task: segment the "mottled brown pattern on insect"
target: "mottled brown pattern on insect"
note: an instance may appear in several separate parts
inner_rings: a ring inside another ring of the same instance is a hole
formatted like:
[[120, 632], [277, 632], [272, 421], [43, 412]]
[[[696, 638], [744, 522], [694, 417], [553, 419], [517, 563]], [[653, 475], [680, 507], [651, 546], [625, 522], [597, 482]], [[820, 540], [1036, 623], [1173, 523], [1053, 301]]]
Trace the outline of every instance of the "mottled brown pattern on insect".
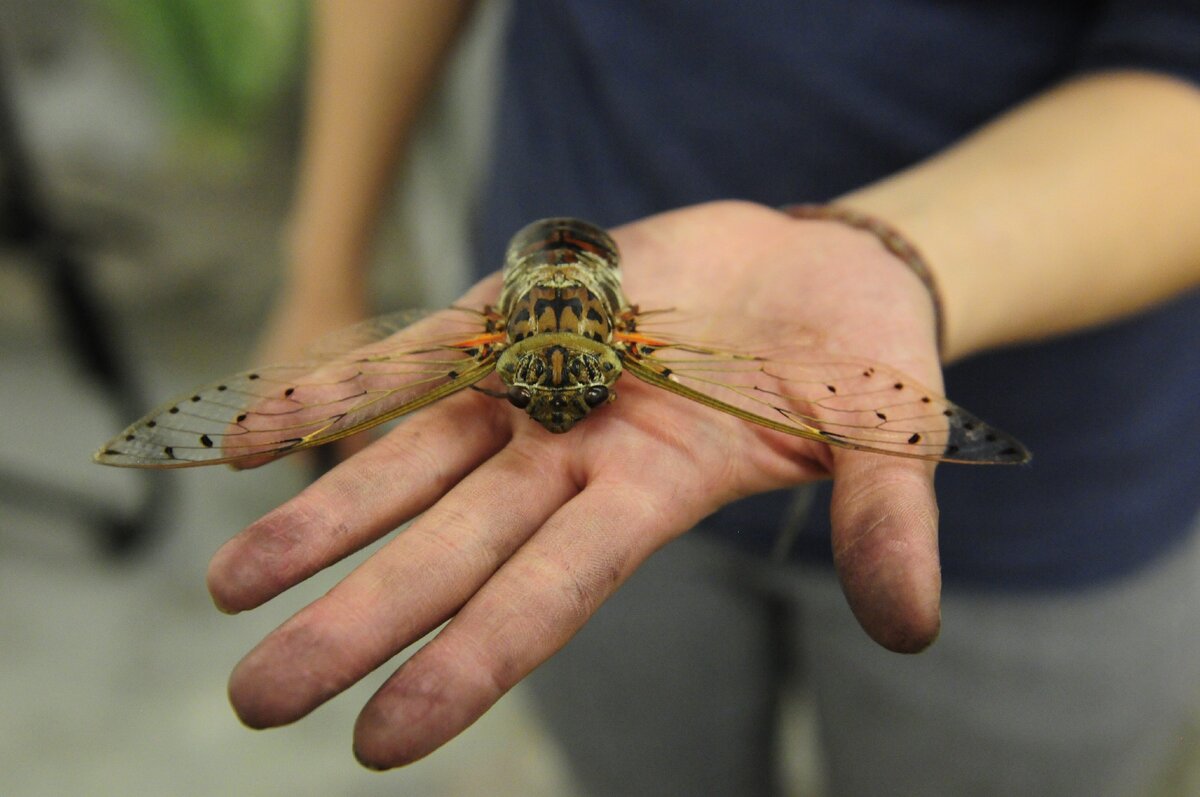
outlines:
[[505, 317], [508, 347], [500, 355], [496, 369], [506, 386], [508, 400], [553, 433], [566, 432], [593, 409], [616, 398], [612, 386], [621, 374], [621, 361], [614, 345], [615, 319], [630, 312], [620, 286], [617, 247], [605, 231], [575, 219], [550, 219], [535, 223], [517, 234], [508, 248], [504, 270], [504, 285], [497, 310]]
[[567, 332], [607, 343], [612, 342], [613, 324], [612, 315], [605, 303], [587, 288], [555, 272], [545, 281], [537, 284], [514, 302], [513, 307], [507, 314], [507, 330], [510, 340], [514, 342], [531, 336], [556, 332]]
[[[612, 319], [629, 307], [620, 286], [619, 257], [615, 242], [603, 230], [574, 219], [548, 219], [531, 225], [518, 233], [508, 248], [503, 274], [504, 284], [498, 306], [499, 312], [509, 321], [509, 336], [515, 340], [526, 320], [521, 314], [524, 309], [532, 317], [543, 317], [532, 303], [535, 298], [579, 302], [578, 317], [611, 328]], [[593, 328], [562, 329], [593, 337]], [[559, 330], [546, 326], [539, 331], [551, 332]]]

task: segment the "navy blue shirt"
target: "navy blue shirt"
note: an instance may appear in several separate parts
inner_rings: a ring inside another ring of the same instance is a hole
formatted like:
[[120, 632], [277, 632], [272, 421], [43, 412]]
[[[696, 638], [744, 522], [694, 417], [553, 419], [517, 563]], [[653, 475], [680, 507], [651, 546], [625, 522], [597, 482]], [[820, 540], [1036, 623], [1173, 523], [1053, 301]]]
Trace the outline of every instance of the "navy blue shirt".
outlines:
[[[507, 238], [531, 219], [572, 214], [609, 227], [662, 210], [719, 198], [745, 198], [770, 205], [826, 200], [900, 170], [944, 148], [1021, 101], [1076, 74], [1110, 68], [1144, 68], [1200, 82], [1200, 4], [1193, 0], [1041, 3], [1030, 0], [822, 0], [790, 1], [516, 0], [506, 46], [491, 176], [479, 212], [477, 249], [481, 272], [499, 267]], [[1200, 507], [1200, 293], [1194, 292], [1138, 317], [1049, 342], [976, 356], [946, 371], [947, 395], [1023, 440], [1036, 453], [1033, 466], [1015, 468], [940, 467], [937, 475], [943, 571], [948, 582], [1034, 588], [1081, 585], [1129, 572], [1183, 538]], [[786, 498], [778, 495], [753, 498], [719, 512], [707, 525], [751, 548], [770, 550]], [[799, 556], [829, 558], [827, 495], [795, 549]]]

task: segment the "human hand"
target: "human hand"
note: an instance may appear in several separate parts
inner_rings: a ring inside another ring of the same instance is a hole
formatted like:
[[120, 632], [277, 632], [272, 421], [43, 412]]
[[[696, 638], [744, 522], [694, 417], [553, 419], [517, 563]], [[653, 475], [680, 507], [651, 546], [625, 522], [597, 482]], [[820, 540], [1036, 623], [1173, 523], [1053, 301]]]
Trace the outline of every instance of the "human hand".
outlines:
[[[834, 556], [849, 602], [868, 634], [897, 652], [921, 650], [937, 636], [939, 585], [931, 462], [838, 449], [763, 429], [628, 378], [619, 383], [620, 399], [564, 435], [552, 435], [506, 403], [467, 390], [423, 410], [232, 539], [214, 557], [208, 577], [217, 604], [229, 612], [251, 609], [415, 516], [420, 517], [344, 580], [277, 629], [244, 658], [230, 678], [231, 702], [245, 723], [264, 728], [297, 720], [451, 617], [445, 629], [394, 673], [366, 705], [355, 728], [355, 754], [368, 766], [383, 768], [416, 760], [459, 733], [531, 670], [563, 646], [604, 600], [652, 552], [735, 498], [833, 475]], [[677, 307], [697, 315], [714, 309], [730, 320], [746, 309], [817, 330], [830, 348], [889, 364], [936, 388], [941, 387], [931, 304], [922, 284], [870, 236], [833, 223], [795, 221], [771, 209], [740, 203], [716, 203], [652, 217], [613, 231], [623, 253], [627, 295], [643, 307]], [[491, 277], [459, 303], [468, 306], [494, 300], [499, 281]], [[749, 347], [769, 341], [739, 339], [739, 334], [762, 334], [760, 323], [737, 329], [735, 320], [725, 339]]]

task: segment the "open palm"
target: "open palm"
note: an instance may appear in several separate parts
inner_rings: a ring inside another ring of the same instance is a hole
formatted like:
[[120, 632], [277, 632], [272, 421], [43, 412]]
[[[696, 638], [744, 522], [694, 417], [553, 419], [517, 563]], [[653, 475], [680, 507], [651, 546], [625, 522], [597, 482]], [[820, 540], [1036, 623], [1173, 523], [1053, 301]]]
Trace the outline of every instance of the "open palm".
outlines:
[[[390, 767], [420, 758], [464, 729], [518, 681], [562, 646], [646, 557], [724, 504], [746, 495], [833, 476], [833, 548], [846, 595], [868, 634], [898, 652], [923, 649], [937, 634], [939, 582], [931, 462], [844, 450], [752, 425], [627, 377], [619, 381], [619, 399], [564, 435], [552, 435], [507, 403], [467, 390], [424, 409], [229, 541], [213, 558], [208, 583], [219, 606], [232, 611], [250, 609], [416, 516], [415, 522], [330, 591], [274, 631], [237, 666], [229, 686], [234, 707], [246, 723], [262, 728], [297, 720], [451, 617], [438, 636], [398, 669], [364, 707], [355, 732], [355, 752], [367, 766]], [[816, 329], [823, 347], [888, 364], [937, 389], [941, 384], [930, 301], [919, 281], [869, 236], [831, 223], [795, 221], [773, 210], [743, 203], [716, 203], [655, 216], [612, 232], [623, 250], [627, 295], [644, 308], [676, 307], [699, 319], [711, 312], [721, 320], [720, 339], [750, 348], [775, 344], [761, 319], [780, 318], [778, 329]], [[460, 304], [493, 301], [499, 283], [493, 277], [474, 288]]]

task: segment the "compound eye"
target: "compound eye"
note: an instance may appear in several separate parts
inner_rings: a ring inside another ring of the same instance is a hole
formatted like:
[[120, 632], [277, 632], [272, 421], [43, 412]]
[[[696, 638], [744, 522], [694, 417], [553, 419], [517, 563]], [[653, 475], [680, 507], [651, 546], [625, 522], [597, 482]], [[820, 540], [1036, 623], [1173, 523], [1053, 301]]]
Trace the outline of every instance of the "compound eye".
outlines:
[[527, 388], [519, 386], [514, 386], [509, 388], [507, 395], [508, 401], [515, 407], [519, 409], [524, 409], [530, 404], [531, 398], [530, 392]]
[[609, 398], [609, 391], [607, 387], [602, 385], [588, 387], [583, 394], [584, 401], [590, 408], [594, 408], [604, 403]]

